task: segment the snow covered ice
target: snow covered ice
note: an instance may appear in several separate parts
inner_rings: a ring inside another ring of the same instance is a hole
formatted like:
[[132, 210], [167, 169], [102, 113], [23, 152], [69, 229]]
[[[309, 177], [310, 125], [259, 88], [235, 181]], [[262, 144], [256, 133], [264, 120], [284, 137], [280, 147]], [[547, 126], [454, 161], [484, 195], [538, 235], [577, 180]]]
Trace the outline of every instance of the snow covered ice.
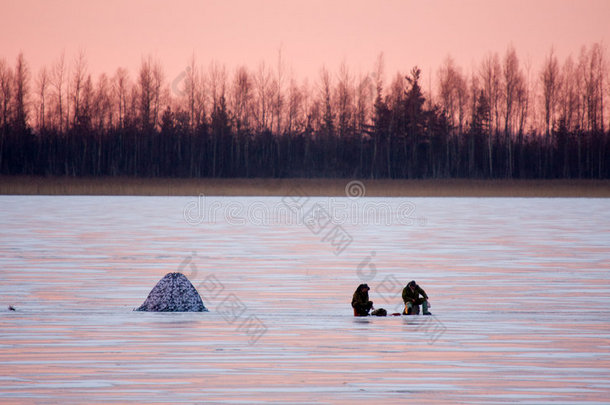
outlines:
[[[203, 403], [350, 403], [361, 400], [371, 403], [604, 403], [610, 392], [610, 201], [606, 199], [436, 198], [362, 198], [354, 200], [312, 197], [296, 209], [278, 209], [292, 202], [278, 197], [206, 197], [202, 218], [185, 217], [185, 207], [197, 203], [195, 197], [96, 197], [0, 196], [0, 336], [0, 401], [30, 402]], [[179, 270], [193, 283], [210, 313], [165, 313], [135, 312], [157, 280]], [[400, 289], [414, 278], [429, 294], [433, 316], [353, 318], [350, 295], [359, 283], [368, 283], [374, 305], [395, 313], [401, 306]], [[364, 219], [380, 206], [380, 215]]]

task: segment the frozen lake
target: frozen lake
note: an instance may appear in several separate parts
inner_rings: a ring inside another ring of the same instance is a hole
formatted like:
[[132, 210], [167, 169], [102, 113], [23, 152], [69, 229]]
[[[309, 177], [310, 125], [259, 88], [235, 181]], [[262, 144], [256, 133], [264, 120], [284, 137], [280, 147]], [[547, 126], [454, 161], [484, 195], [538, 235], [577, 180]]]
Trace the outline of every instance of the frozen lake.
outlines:
[[[607, 403], [610, 396], [610, 199], [376, 198], [264, 197], [92, 197], [0, 196], [0, 403], [164, 403], [305, 404], [488, 403]], [[198, 289], [209, 313], [133, 313], [159, 279], [170, 271], [182, 271]], [[401, 306], [400, 289], [414, 278], [430, 295], [432, 317], [353, 318], [350, 297], [359, 283], [368, 282], [374, 305], [395, 313]]]

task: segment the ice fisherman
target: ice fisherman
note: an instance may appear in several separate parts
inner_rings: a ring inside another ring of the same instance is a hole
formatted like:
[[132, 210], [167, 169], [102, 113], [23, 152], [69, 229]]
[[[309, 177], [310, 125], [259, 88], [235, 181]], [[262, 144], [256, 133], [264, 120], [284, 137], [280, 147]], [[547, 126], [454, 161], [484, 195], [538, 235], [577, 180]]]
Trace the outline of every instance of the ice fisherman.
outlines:
[[422, 305], [423, 315], [432, 315], [428, 310], [429, 305], [428, 302], [428, 297], [425, 291], [412, 279], [402, 291], [402, 297], [405, 304], [405, 308], [403, 314], [406, 315], [419, 314], [419, 305]]
[[373, 302], [369, 300], [368, 292], [370, 289], [367, 284], [360, 284], [354, 293], [351, 304], [354, 309], [354, 316], [368, 316], [370, 311], [373, 307]]

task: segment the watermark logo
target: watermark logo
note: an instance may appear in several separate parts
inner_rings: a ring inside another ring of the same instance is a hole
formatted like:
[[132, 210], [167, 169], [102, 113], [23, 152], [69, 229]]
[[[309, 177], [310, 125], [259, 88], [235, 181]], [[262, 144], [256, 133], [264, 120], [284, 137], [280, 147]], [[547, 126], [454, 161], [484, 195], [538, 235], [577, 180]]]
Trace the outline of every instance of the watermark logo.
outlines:
[[373, 250], [368, 257], [367, 255], [357, 266], [357, 273], [360, 279], [361, 280], [366, 283], [374, 279], [377, 273], [377, 266], [373, 263], [373, 259], [377, 253]]
[[183, 210], [183, 217], [186, 222], [191, 225], [198, 225], [204, 222], [205, 216], [205, 196], [202, 194], [200, 194], [196, 201], [189, 201], [185, 206]]
[[[233, 293], [225, 294], [225, 287], [221, 281], [213, 274], [207, 274], [202, 281], [198, 284], [196, 288], [206, 304], [216, 301], [221, 300], [215, 309], [229, 325], [237, 325], [235, 330], [244, 334], [248, 340], [248, 344], [253, 345], [266, 333], [267, 328], [263, 321], [255, 315], [248, 313], [248, 307]], [[193, 253], [192, 255], [185, 258], [178, 267], [178, 272], [182, 273], [188, 266], [190, 273], [186, 278], [196, 280], [199, 274], [195, 261], [193, 260], [197, 253]]]
[[310, 230], [312, 234], [317, 235], [325, 229], [331, 222], [332, 218], [328, 212], [321, 204], [317, 203], [311, 207], [311, 209], [304, 215], [303, 219], [304, 225]]
[[191, 68], [186, 66], [185, 70], [181, 71], [171, 82], [171, 88], [172, 92], [175, 96], [182, 97], [186, 95], [185, 80], [188, 73], [190, 73]]
[[[338, 226], [347, 225], [427, 225], [426, 217], [416, 217], [416, 205], [410, 201], [365, 200], [366, 188], [361, 181], [350, 181], [345, 187], [346, 198], [330, 197], [312, 204], [309, 197], [298, 187], [291, 190], [288, 195], [276, 202], [255, 200], [247, 203], [241, 201], [212, 199], [209, 201], [203, 193], [195, 199], [187, 202], [183, 209], [183, 218], [188, 225], [215, 224], [219, 219], [231, 225], [243, 225], [248, 224], [262, 226], [279, 224], [284, 225], [304, 225], [316, 235], [327, 228], [331, 223]], [[343, 231], [346, 229], [342, 228], [334, 231]]]
[[424, 317], [423, 321], [420, 323], [416, 329], [416, 331], [424, 334], [427, 338], [427, 343], [431, 345], [433, 344], [446, 332], [447, 328], [440, 320], [439, 318], [433, 315], [429, 315]]
[[356, 200], [360, 198], [365, 196], [366, 190], [364, 184], [360, 181], [354, 180], [347, 183], [345, 190], [346, 197], [352, 200]]
[[[236, 201], [232, 201], [224, 205], [216, 200], [206, 205], [206, 197], [202, 194], [195, 200], [187, 203], [183, 211], [184, 220], [191, 225], [198, 225], [205, 222], [212, 223], [221, 215], [228, 224], [242, 225], [248, 223], [256, 225], [267, 225], [279, 219], [288, 224], [298, 224], [305, 227], [323, 243], [328, 246], [334, 255], [339, 256], [351, 246], [354, 238], [343, 225], [351, 218], [354, 225], [383, 224], [425, 225], [428, 220], [424, 217], [415, 217], [416, 205], [410, 201], [401, 201], [397, 208], [384, 201], [364, 201], [366, 190], [364, 183], [354, 179], [345, 185], [345, 196], [348, 200], [338, 201], [330, 197], [325, 205], [320, 201], [312, 202], [310, 196], [298, 187], [291, 190], [288, 196], [283, 197], [280, 204], [271, 206], [260, 201], [255, 201], [246, 205]], [[216, 310], [229, 325], [238, 325], [236, 329], [246, 334], [251, 344], [255, 343], [268, 329], [256, 315], [248, 315], [246, 306], [234, 293], [224, 294], [224, 286], [214, 275], [208, 275], [199, 286], [209, 299], [220, 299], [221, 301]], [[393, 302], [399, 302], [396, 312], [402, 313], [404, 309], [400, 295], [402, 284], [395, 275], [386, 275], [379, 285], [377, 291], [383, 301], [389, 305]], [[368, 283], [376, 279], [379, 272], [375, 259], [377, 255], [377, 251], [372, 251], [356, 264], [356, 273], [359, 279]], [[430, 344], [434, 343], [447, 328], [435, 317], [427, 316], [417, 328], [427, 334]], [[190, 266], [193, 278], [198, 274], [193, 262], [185, 260], [182, 267]]]
[[340, 225], [336, 225], [322, 238], [321, 242], [328, 242], [332, 249], [333, 254], [340, 255], [353, 241], [353, 237]]
[[[394, 302], [400, 298], [402, 287], [403, 289], [403, 284], [399, 281], [395, 275], [391, 274], [385, 277], [377, 287], [376, 290], [377, 294], [388, 304]], [[395, 312], [402, 312], [402, 308], [401, 310]]]
[[292, 212], [297, 216], [298, 222], [302, 222], [309, 231], [314, 235], [322, 235], [320, 241], [326, 243], [332, 248], [332, 252], [338, 256], [353, 242], [353, 238], [342, 225], [337, 223], [334, 216], [320, 203], [314, 203], [304, 214], [300, 215], [305, 210], [309, 197], [299, 189], [295, 189], [289, 194], [298, 196], [296, 198], [290, 197], [284, 197], [282, 201], [286, 208]]

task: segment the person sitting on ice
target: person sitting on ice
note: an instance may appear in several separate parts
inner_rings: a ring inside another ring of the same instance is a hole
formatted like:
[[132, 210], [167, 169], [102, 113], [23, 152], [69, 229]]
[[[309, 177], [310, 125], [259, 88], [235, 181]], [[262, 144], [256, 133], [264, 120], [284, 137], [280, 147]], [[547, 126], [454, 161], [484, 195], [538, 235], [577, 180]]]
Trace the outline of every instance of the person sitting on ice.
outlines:
[[412, 279], [402, 291], [402, 297], [405, 304], [405, 309], [403, 315], [419, 314], [419, 305], [422, 305], [423, 309], [423, 315], [432, 315], [428, 310], [429, 305], [428, 301], [428, 297], [425, 291]]
[[354, 309], [354, 316], [368, 316], [370, 311], [373, 306], [373, 302], [369, 300], [368, 292], [370, 289], [367, 284], [360, 284], [354, 293], [351, 304]]

